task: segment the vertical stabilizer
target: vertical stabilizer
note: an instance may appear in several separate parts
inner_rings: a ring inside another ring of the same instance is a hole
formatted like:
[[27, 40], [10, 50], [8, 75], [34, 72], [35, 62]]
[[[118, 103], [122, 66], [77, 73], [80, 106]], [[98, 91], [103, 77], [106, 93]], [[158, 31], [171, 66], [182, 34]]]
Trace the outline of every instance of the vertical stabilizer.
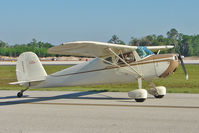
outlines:
[[29, 82], [40, 81], [45, 80], [47, 75], [46, 72], [43, 67], [39, 59], [35, 53], [31, 52], [25, 52], [21, 54], [18, 59], [16, 66], [16, 73], [18, 82]]

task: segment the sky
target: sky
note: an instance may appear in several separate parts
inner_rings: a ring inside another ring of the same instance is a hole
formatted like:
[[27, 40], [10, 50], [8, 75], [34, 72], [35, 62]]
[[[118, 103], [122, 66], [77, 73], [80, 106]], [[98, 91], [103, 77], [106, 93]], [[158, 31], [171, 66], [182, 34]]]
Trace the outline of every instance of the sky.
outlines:
[[199, 7], [198, 9], [199, 1], [197, 0], [0, 0], [0, 40], [6, 42], [10, 45], [26, 43], [31, 42], [33, 38], [39, 41], [48, 42], [54, 45], [58, 45], [65, 42], [78, 41], [97, 41], [106, 42], [111, 39], [112, 35], [116, 34], [120, 39], [127, 43], [130, 41], [131, 37], [135, 37], [139, 38], [153, 34], [166, 36], [166, 34], [171, 28], [175, 28], [178, 32], [190, 35], [199, 34]]

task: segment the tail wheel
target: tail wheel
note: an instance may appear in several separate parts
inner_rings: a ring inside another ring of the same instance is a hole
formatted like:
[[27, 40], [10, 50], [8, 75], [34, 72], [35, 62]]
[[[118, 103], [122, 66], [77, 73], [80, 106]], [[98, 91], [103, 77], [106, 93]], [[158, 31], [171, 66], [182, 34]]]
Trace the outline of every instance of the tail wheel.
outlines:
[[18, 96], [19, 98], [23, 96], [23, 92], [18, 92], [17, 94], [17, 98]]

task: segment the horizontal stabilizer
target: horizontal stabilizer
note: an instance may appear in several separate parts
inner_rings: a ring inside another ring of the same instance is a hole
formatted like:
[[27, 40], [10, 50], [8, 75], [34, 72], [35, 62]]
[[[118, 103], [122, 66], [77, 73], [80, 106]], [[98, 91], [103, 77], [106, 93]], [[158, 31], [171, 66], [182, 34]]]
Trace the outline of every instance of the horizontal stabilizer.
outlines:
[[23, 84], [28, 83], [37, 82], [46, 81], [44, 80], [31, 80], [27, 81], [23, 81], [15, 82], [8, 83], [11, 85]]

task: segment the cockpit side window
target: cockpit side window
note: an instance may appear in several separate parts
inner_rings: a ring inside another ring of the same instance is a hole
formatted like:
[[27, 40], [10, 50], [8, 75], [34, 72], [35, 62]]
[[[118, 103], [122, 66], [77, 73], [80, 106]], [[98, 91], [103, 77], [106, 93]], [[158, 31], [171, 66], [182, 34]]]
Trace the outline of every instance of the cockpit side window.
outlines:
[[113, 57], [109, 57], [105, 58], [103, 62], [106, 64], [118, 63], [116, 64], [120, 65], [125, 64], [122, 60], [123, 60], [127, 63], [131, 63], [136, 61], [136, 60], [134, 56], [133, 52], [127, 52], [129, 53], [120, 54], [119, 57], [121, 58], [115, 57], [117, 56]]
[[150, 55], [154, 55], [154, 53], [148, 49], [146, 48], [148, 47], [143, 46], [139, 46], [136, 50], [136, 51], [141, 58], [144, 58]]
[[[135, 58], [133, 53], [131, 52], [127, 53], [118, 55], [127, 63], [131, 63], [135, 61]], [[117, 63], [120, 64], [124, 64], [124, 62], [123, 61], [119, 59]]]

